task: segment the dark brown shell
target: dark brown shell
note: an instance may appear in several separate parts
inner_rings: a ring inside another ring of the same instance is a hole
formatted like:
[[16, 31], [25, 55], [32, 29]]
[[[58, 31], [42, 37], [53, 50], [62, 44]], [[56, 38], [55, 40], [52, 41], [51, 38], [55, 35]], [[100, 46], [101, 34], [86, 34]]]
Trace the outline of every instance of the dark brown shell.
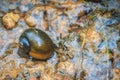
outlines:
[[20, 37], [19, 41], [20, 45], [19, 50], [18, 48], [18, 53], [21, 57], [25, 57], [29, 58], [31, 57], [35, 59], [45, 60], [51, 57], [54, 52], [54, 48], [55, 46], [53, 42], [48, 35], [44, 32], [38, 29], [32, 28], [25, 30]]

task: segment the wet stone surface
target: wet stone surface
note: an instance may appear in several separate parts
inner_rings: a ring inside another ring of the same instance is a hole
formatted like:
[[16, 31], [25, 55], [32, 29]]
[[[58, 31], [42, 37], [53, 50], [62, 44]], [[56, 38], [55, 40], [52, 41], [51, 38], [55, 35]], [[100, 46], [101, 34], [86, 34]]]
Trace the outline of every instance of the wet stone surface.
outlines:
[[[120, 16], [120, 12], [119, 7], [120, 9], [120, 1], [118, 0], [81, 0], [25, 0], [0, 0], [0, 80], [120, 80]], [[17, 53], [19, 45], [19, 38], [22, 33], [27, 29], [32, 27], [43, 30], [50, 37], [57, 47], [55, 51], [53, 56], [49, 59], [45, 61], [37, 60], [33, 60], [25, 58], [20, 57]], [[18, 15], [19, 19], [15, 17], [16, 13]], [[3, 16], [7, 15], [7, 19]]]

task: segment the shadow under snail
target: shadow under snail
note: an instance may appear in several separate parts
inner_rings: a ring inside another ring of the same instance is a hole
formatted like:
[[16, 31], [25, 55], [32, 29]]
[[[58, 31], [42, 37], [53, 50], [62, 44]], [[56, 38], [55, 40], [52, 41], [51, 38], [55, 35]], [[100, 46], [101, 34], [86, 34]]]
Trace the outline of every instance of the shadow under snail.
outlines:
[[30, 28], [30, 29], [25, 30], [20, 37], [19, 40], [20, 48], [19, 46], [18, 52], [19, 56], [27, 58], [33, 57], [31, 58], [36, 59], [45, 60], [49, 58], [53, 55], [55, 47], [55, 45], [48, 35], [44, 32], [39, 29], [34, 28]]

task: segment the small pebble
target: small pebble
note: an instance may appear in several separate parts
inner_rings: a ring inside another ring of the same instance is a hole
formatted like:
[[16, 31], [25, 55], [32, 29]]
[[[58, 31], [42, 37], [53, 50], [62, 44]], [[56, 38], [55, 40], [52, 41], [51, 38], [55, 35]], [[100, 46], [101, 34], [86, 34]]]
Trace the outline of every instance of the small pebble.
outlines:
[[84, 1], [96, 2], [101, 2], [103, 0], [86, 0]]
[[2, 19], [4, 27], [7, 29], [11, 29], [15, 27], [15, 23], [18, 22], [19, 18], [20, 18], [19, 14], [16, 14], [12, 12], [5, 14]]
[[25, 21], [27, 24], [28, 25], [31, 27], [34, 27], [37, 23], [36, 19], [33, 17], [29, 15], [28, 15], [26, 16], [25, 17]]
[[35, 64], [31, 61], [28, 61], [26, 64], [27, 67], [31, 67]]
[[39, 80], [37, 78], [33, 77], [28, 80]]

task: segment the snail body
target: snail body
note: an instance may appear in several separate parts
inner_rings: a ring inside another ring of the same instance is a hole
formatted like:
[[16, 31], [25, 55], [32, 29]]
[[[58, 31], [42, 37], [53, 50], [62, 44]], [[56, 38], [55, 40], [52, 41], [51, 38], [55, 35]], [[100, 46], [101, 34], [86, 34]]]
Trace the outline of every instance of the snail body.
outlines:
[[38, 29], [32, 28], [30, 29], [28, 29], [23, 32], [19, 39], [19, 42], [20, 46], [18, 50], [18, 54], [22, 57], [26, 57], [29, 58], [31, 57], [35, 59], [45, 60], [51, 57], [54, 52], [54, 48], [55, 46], [53, 42], [48, 35], [44, 32]]

